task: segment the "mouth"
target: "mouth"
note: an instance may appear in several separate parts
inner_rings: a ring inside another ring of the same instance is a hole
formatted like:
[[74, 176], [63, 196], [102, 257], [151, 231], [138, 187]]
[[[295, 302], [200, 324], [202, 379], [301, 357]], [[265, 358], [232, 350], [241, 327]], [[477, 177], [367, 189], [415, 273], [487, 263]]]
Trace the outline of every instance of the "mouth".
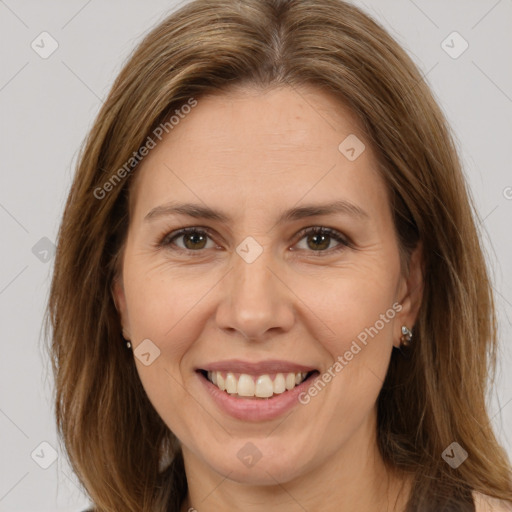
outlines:
[[268, 400], [290, 392], [307, 381], [313, 379], [319, 374], [319, 370], [312, 370], [308, 372], [283, 372], [269, 373], [256, 375], [244, 373], [217, 371], [208, 371], [203, 369], [199, 369], [195, 371], [204, 379], [211, 383], [218, 389], [226, 394], [234, 397], [252, 400]]

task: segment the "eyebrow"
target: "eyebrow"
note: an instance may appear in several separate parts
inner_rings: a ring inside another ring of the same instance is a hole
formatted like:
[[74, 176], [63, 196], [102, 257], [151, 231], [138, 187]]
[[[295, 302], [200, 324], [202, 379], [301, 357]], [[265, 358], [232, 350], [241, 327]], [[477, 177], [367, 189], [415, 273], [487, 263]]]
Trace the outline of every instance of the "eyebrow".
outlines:
[[[358, 206], [345, 200], [338, 200], [333, 202], [324, 204], [309, 204], [302, 206], [292, 208], [281, 213], [277, 220], [277, 224], [281, 224], [292, 221], [315, 216], [330, 215], [339, 213], [362, 219], [369, 219], [368, 213]], [[226, 223], [231, 220], [229, 216], [221, 211], [213, 209], [205, 205], [190, 203], [171, 202], [153, 208], [144, 218], [145, 221], [150, 221], [164, 216], [177, 215], [183, 215], [199, 219], [208, 219]]]

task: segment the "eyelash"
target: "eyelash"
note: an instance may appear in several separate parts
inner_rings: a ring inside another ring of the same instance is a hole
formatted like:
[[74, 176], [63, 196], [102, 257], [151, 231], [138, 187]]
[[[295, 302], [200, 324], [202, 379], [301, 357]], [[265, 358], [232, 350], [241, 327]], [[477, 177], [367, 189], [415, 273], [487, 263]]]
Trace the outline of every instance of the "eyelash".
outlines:
[[[347, 248], [353, 248], [352, 243], [343, 235], [334, 229], [316, 226], [303, 229], [297, 235], [299, 242], [308, 235], [326, 235], [338, 242], [338, 246], [332, 249], [313, 251], [314, 250], [306, 251], [320, 256], [323, 254], [332, 254]], [[173, 250], [187, 254], [203, 252], [205, 249], [192, 250], [179, 247], [175, 248], [170, 248], [174, 240], [188, 234], [193, 233], [205, 235], [212, 239], [212, 233], [208, 228], [196, 227], [187, 227], [164, 235], [161, 240], [157, 243], [157, 247]]]

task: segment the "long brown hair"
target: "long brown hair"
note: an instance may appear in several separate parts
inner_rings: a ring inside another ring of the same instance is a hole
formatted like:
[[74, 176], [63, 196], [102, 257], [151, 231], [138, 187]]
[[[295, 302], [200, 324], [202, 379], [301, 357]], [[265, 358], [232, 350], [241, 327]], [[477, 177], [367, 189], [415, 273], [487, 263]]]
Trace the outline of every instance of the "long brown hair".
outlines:
[[[471, 489], [512, 502], [511, 468], [505, 453], [496, 440], [486, 411], [485, 394], [496, 364], [497, 330], [492, 290], [474, 218], [476, 214], [446, 121], [421, 75], [409, 57], [381, 26], [355, 7], [340, 0], [194, 0], [173, 13], [146, 36], [119, 74], [84, 144], [62, 219], [46, 320], [56, 386], [55, 404], [58, 428], [71, 463], [99, 512], [177, 511], [188, 489], [178, 442], [151, 405], [139, 380], [131, 352], [125, 349], [111, 289], [129, 223], [128, 190], [139, 161], [133, 158], [157, 127], [192, 98], [200, 103], [202, 95], [245, 85], [260, 87], [289, 86], [298, 90], [305, 84], [334, 95], [357, 115], [380, 164], [380, 170], [389, 189], [396, 228], [404, 261], [418, 242], [422, 242], [425, 280], [422, 305], [414, 329], [414, 346], [408, 358], [394, 352], [378, 403], [378, 441], [383, 458], [390, 466], [414, 476], [408, 511], [466, 510]], [[455, 470], [442, 459], [442, 452], [454, 441], [467, 451], [468, 459]]]

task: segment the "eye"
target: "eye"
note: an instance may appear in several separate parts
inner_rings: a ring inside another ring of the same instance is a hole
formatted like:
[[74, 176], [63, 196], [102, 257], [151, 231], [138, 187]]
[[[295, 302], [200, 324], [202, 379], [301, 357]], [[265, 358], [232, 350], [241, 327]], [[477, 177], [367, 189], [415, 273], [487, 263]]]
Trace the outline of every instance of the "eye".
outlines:
[[[168, 246], [177, 245], [178, 249], [191, 252], [196, 252], [199, 250], [212, 247], [206, 247], [207, 239], [210, 238], [210, 234], [208, 230], [202, 228], [192, 227], [184, 228], [166, 235], [159, 244], [160, 246], [170, 248], [172, 248]], [[174, 243], [174, 240], [178, 240], [183, 239], [184, 247]]]
[[[197, 227], [187, 227], [165, 235], [158, 244], [159, 247], [164, 247], [168, 249], [189, 252], [199, 252], [204, 249], [214, 248], [216, 245], [211, 238], [212, 235], [209, 229]], [[327, 253], [336, 252], [352, 246], [351, 242], [343, 235], [334, 229], [316, 226], [304, 229], [298, 235], [300, 241], [306, 238], [306, 249], [298, 247], [299, 249], [317, 253]], [[339, 243], [333, 248], [330, 247], [333, 240]], [[177, 240], [182, 240], [182, 245], [176, 242]], [[208, 238], [212, 242], [208, 247]]]
[[[307, 240], [306, 244], [308, 248], [313, 250], [308, 252], [318, 252], [322, 253], [339, 251], [351, 246], [351, 244], [347, 238], [337, 231], [330, 228], [320, 227], [310, 227], [312, 228], [307, 228], [299, 233], [300, 240], [305, 239]], [[328, 249], [333, 239], [340, 244], [334, 248]]]

